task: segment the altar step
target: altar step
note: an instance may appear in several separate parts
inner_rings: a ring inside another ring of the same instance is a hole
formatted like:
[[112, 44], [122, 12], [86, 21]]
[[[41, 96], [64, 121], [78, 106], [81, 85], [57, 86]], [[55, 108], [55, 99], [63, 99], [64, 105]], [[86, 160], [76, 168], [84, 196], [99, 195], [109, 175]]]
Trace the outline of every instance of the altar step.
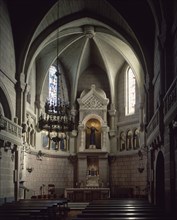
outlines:
[[68, 206], [70, 209], [71, 210], [83, 210], [90, 204], [87, 202], [68, 202]]

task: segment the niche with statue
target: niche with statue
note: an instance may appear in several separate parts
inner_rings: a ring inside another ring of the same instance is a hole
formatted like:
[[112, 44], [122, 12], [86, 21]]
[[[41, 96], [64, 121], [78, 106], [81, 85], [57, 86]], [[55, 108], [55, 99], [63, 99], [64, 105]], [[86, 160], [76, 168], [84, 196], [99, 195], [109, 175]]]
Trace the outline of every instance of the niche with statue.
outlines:
[[86, 124], [86, 149], [101, 149], [101, 125], [99, 121], [99, 120], [92, 118], [93, 119], [89, 119]]
[[[107, 108], [108, 106], [109, 100], [106, 96], [105, 92], [101, 89], [96, 87], [95, 85], [91, 85], [91, 88], [83, 91], [80, 96], [77, 100], [79, 105], [79, 120], [77, 140], [78, 170], [78, 175], [77, 182], [84, 182], [84, 187], [90, 188], [103, 187], [103, 181], [105, 184], [108, 180], [108, 154], [110, 150], [109, 130], [107, 118], [108, 112]], [[105, 167], [105, 170], [99, 170], [99, 165]]]
[[79, 107], [79, 116], [78, 137], [78, 152], [82, 152], [89, 149], [93, 150], [98, 149], [102, 151], [107, 152], [109, 151], [109, 138], [108, 136], [109, 128], [107, 124], [107, 106], [109, 102], [104, 91], [100, 89], [95, 87], [95, 85], [91, 85], [91, 89], [89, 90], [84, 90], [81, 94], [80, 98], [78, 99]]

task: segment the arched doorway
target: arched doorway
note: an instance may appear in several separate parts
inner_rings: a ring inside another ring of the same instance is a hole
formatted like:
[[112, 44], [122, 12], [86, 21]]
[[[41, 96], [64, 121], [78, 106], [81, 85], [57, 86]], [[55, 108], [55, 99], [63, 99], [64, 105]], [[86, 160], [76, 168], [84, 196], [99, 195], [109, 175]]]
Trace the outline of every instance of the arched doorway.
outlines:
[[160, 207], [164, 207], [165, 205], [165, 192], [164, 175], [164, 157], [162, 153], [163, 152], [159, 152], [158, 157], [157, 155], [156, 171], [156, 205]]

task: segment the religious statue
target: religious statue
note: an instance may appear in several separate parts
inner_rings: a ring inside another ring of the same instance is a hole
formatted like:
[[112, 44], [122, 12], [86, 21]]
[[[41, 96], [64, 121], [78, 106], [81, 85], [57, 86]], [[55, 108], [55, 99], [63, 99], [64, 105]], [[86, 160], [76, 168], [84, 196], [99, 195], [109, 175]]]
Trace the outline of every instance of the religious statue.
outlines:
[[63, 150], [65, 149], [65, 145], [64, 140], [65, 142], [66, 137], [63, 136], [63, 134], [61, 134], [60, 141], [60, 149]]
[[90, 129], [90, 145], [96, 145], [95, 136], [95, 132], [97, 131], [98, 133], [98, 129], [97, 129], [93, 126], [89, 127], [87, 126], [88, 129]]

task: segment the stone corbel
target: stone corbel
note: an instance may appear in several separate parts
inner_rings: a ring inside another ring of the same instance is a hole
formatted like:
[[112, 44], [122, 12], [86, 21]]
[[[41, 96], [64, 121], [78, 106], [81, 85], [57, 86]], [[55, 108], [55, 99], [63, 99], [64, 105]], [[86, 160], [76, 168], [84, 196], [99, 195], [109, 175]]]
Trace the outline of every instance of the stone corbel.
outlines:
[[111, 137], [115, 137], [116, 135], [116, 130], [110, 130], [109, 133], [110, 138]]
[[114, 155], [110, 155], [109, 154], [108, 159], [109, 164], [113, 164], [116, 160], [116, 156]]
[[41, 101], [40, 95], [36, 95], [35, 102], [36, 109], [37, 107], [39, 111], [40, 110], [44, 108], [45, 102], [43, 101]]
[[77, 137], [78, 131], [76, 130], [72, 130], [71, 135], [69, 136], [73, 137]]
[[75, 164], [76, 163], [78, 159], [77, 155], [69, 155], [68, 160], [73, 164]]

